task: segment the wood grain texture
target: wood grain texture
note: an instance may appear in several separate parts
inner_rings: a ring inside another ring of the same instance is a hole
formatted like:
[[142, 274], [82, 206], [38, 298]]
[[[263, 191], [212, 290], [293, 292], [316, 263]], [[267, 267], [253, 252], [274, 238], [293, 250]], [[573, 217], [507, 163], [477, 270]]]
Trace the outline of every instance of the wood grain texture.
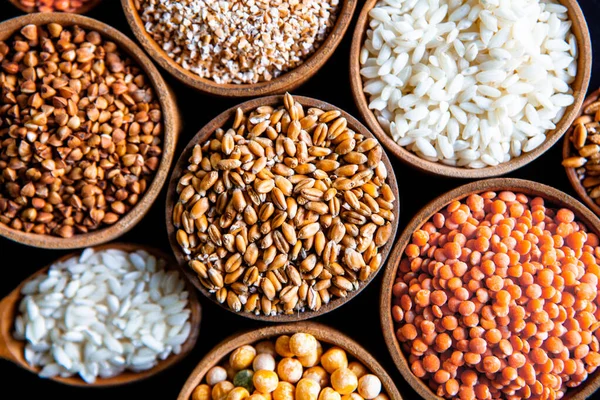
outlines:
[[[222, 304], [216, 301], [215, 295], [210, 293], [201, 283], [194, 271], [189, 267], [176, 239], [176, 230], [172, 222], [173, 209], [178, 199], [178, 195], [176, 191], [177, 184], [187, 167], [193, 148], [197, 144], [205, 143], [214, 133], [216, 129], [232, 123], [237, 107], [247, 112], [261, 106], [267, 105], [276, 107], [283, 104], [283, 95], [275, 95], [245, 102], [222, 113], [210, 122], [192, 138], [177, 161], [168, 186], [166, 205], [166, 219], [167, 231], [171, 247], [182, 270], [191, 282], [210, 300], [221, 307], [233, 313], [226, 304]], [[307, 311], [290, 315], [284, 315], [268, 316], [245, 312], [235, 313], [246, 318], [271, 322], [288, 322], [304, 320], [324, 314], [335, 309], [356, 296], [370, 283], [379, 271], [378, 269], [356, 290], [348, 293], [347, 298], [337, 298], [324, 305], [317, 311]], [[384, 266], [388, 255], [393, 245], [398, 225], [400, 208], [399, 209], [400, 200], [396, 178], [393, 168], [384, 150], [382, 158], [388, 172], [387, 182], [390, 186], [397, 200], [394, 205], [395, 220], [392, 222], [393, 228], [390, 239], [379, 251], [382, 256], [382, 266]], [[294, 99], [305, 107], [316, 107], [326, 110], [339, 110], [338, 108], [325, 102], [302, 96], [294, 96]], [[342, 110], [340, 110], [348, 122], [348, 127], [358, 133], [368, 137], [374, 137], [360, 122]]]
[[[548, 201], [552, 207], [566, 207], [574, 212], [577, 220], [585, 224], [588, 230], [600, 235], [600, 221], [597, 216], [581, 203], [574, 198], [555, 188], [531, 181], [511, 178], [498, 178], [478, 181], [461, 186], [442, 195], [425, 206], [408, 224], [398, 239], [390, 257], [383, 279], [380, 297], [380, 308], [381, 326], [386, 344], [397, 367], [405, 379], [419, 395], [428, 400], [442, 400], [419, 378], [414, 375], [395, 335], [394, 322], [391, 315], [392, 299], [392, 288], [395, 282], [398, 268], [406, 247], [410, 243], [413, 232], [419, 229], [436, 213], [453, 201], [463, 199], [471, 194], [489, 191], [497, 191], [508, 190], [525, 194], [531, 196], [539, 196]], [[584, 400], [600, 387], [600, 369], [589, 376], [587, 381], [577, 388], [568, 390], [563, 399]]]
[[211, 350], [200, 362], [191, 374], [181, 390], [177, 400], [191, 400], [191, 395], [193, 391], [202, 381], [207, 372], [213, 367], [217, 365], [234, 350], [241, 346], [251, 344], [268, 339], [274, 339], [282, 335], [292, 335], [298, 332], [311, 334], [321, 342], [340, 347], [345, 350], [353, 357], [365, 365], [369, 371], [379, 377], [382, 383], [382, 393], [384, 392], [393, 400], [403, 400], [392, 379], [373, 356], [358, 343], [341, 332], [321, 324], [310, 322], [299, 322], [263, 328], [232, 336], [226, 339]]
[[548, 132], [546, 141], [534, 150], [497, 166], [478, 169], [455, 167], [425, 160], [414, 153], [397, 144], [391, 137], [379, 124], [374, 114], [368, 107], [369, 102], [363, 90], [363, 84], [360, 72], [359, 54], [364, 42], [368, 25], [368, 13], [374, 7], [378, 0], [367, 0], [359, 16], [354, 33], [350, 55], [350, 82], [355, 102], [360, 113], [369, 128], [386, 148], [392, 154], [408, 165], [426, 173], [454, 178], [476, 179], [493, 177], [509, 173], [533, 161], [550, 148], [559, 140], [570, 126], [579, 111], [585, 97], [588, 87], [591, 73], [592, 55], [590, 36], [586, 21], [577, 0], [558, 0], [568, 8], [568, 15], [573, 24], [572, 28], [577, 40], [579, 54], [578, 63], [578, 72], [575, 80], [572, 85], [575, 102], [567, 108], [564, 116], [556, 125], [556, 129]]
[[174, 94], [166, 84], [159, 72], [149, 59], [137, 45], [122, 33], [102, 22], [76, 14], [60, 13], [36, 13], [19, 17], [0, 23], [0, 40], [6, 40], [27, 24], [43, 25], [53, 22], [66, 26], [78, 25], [83, 28], [97, 31], [104, 37], [116, 43], [121, 51], [129, 55], [142, 69], [150, 81], [161, 106], [164, 128], [162, 148], [163, 152], [159, 166], [146, 192], [132, 209], [118, 220], [115, 224], [89, 233], [75, 235], [70, 238], [64, 238], [48, 235], [42, 235], [14, 230], [0, 223], [0, 235], [20, 243], [31, 246], [52, 249], [72, 249], [93, 246], [110, 241], [126, 233], [144, 217], [160, 192], [166, 180], [174, 155], [177, 141], [181, 128], [181, 121]]
[[[166, 360], [160, 361], [154, 368], [139, 373], [128, 371], [114, 377], [105, 379], [99, 378], [94, 384], [88, 384], [78, 376], [67, 378], [56, 377], [51, 379], [65, 385], [87, 387], [105, 387], [122, 385], [146, 379], [174, 365], [184, 358], [194, 347], [198, 338], [201, 319], [201, 307], [194, 288], [186, 281], [186, 289], [189, 293], [189, 307], [191, 311], [190, 322], [192, 327], [190, 335], [182, 347], [182, 351], [177, 355], [172, 354]], [[0, 357], [13, 362], [22, 368], [37, 374], [41, 370], [28, 364], [24, 357], [24, 350], [26, 342], [13, 339], [14, 321], [18, 312], [18, 307], [22, 298], [21, 289], [25, 283], [39, 275], [46, 273], [51, 265], [48, 265], [35, 273], [23, 282], [0, 302]], [[94, 250], [117, 249], [129, 252], [140, 250], [144, 250], [158, 258], [167, 260], [167, 269], [177, 268], [175, 260], [161, 251], [154, 248], [136, 244], [114, 243], [95, 247]], [[77, 252], [63, 256], [54, 262], [59, 262], [81, 254]]]
[[135, 36], [146, 51], [160, 66], [183, 83], [202, 92], [213, 95], [227, 97], [255, 97], [283, 93], [297, 88], [313, 76], [325, 63], [331, 56], [341, 41], [351, 22], [358, 0], [340, 0], [341, 6], [334, 26], [326, 39], [310, 57], [297, 67], [272, 80], [253, 84], [218, 84], [214, 80], [200, 77], [196, 74], [185, 69], [173, 60], [151, 36], [146, 30], [135, 6], [136, 0], [120, 0], [128, 22]]
[[[575, 168], [571, 168], [565, 167], [565, 171], [572, 186], [578, 195], [590, 209], [600, 216], [600, 207], [588, 194], [578, 177]], [[573, 147], [571, 140], [574, 129], [572, 126], [566, 133], [563, 143], [563, 158], [567, 158], [573, 155], [577, 155], [577, 153]], [[589, 95], [584, 102], [576, 118], [582, 115], [585, 108], [594, 102], [600, 100], [600, 88]]]
[[[90, 0], [72, 13], [67, 14], [86, 14], [99, 4], [103, 0]], [[12, 5], [18, 9], [25, 13], [34, 13], [38, 12], [37, 8], [26, 7], [22, 5], [20, 0], [9, 0]]]

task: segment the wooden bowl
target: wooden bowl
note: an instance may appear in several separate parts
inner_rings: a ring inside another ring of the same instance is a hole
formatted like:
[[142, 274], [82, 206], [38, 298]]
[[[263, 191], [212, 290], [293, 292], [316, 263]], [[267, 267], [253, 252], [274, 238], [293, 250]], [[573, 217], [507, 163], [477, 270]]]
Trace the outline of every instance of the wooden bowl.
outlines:
[[194, 73], [183, 68], [171, 58], [167, 54], [145, 29], [144, 24], [140, 17], [136, 6], [137, 0], [120, 0], [130, 28], [145, 50], [159, 65], [172, 75], [187, 85], [202, 92], [213, 95], [227, 97], [255, 97], [281, 93], [295, 89], [312, 77], [325, 63], [331, 56], [341, 41], [352, 20], [353, 14], [358, 0], [341, 0], [335, 24], [325, 40], [313, 54], [301, 64], [295, 68], [269, 81], [260, 82], [253, 84], [220, 84], [211, 79], [203, 78]]
[[[176, 191], [178, 181], [185, 171], [194, 146], [203, 143], [219, 128], [233, 121], [237, 108], [241, 108], [245, 112], [252, 110], [260, 106], [278, 106], [283, 104], [283, 95], [275, 95], [248, 101], [233, 107], [217, 116], [197, 133], [190, 141], [177, 161], [169, 183], [166, 204], [166, 219], [167, 231], [172, 250], [184, 273], [191, 282], [209, 299], [214, 303], [231, 312], [251, 319], [272, 322], [288, 322], [304, 320], [324, 314], [337, 308], [357, 295], [371, 282], [379, 270], [374, 272], [357, 290], [350, 292], [346, 298], [337, 298], [324, 305], [317, 311], [307, 311], [290, 315], [279, 314], [275, 316], [255, 315], [254, 313], [244, 312], [234, 313], [226, 304], [222, 304], [217, 301], [214, 294], [210, 293], [201, 283], [194, 271], [187, 265], [187, 261], [176, 239], [176, 230], [172, 222], [173, 209], [178, 199], [178, 195]], [[388, 182], [396, 198], [394, 213], [393, 230], [389, 241], [379, 251], [382, 255], [382, 266], [383, 266], [392, 247], [396, 233], [399, 217], [399, 200], [397, 181], [389, 159], [384, 150], [382, 159], [388, 171]], [[294, 96], [295, 100], [306, 107], [318, 107], [325, 110], [339, 109], [328, 103], [310, 98], [299, 96]], [[360, 122], [342, 110], [340, 110], [348, 122], [348, 127], [367, 137], [374, 137]]]
[[[576, 172], [576, 168], [571, 168], [565, 167], [565, 170], [572, 186], [578, 195], [591, 210], [598, 215], [600, 215], [600, 205], [593, 200], [588, 194], [578, 177]], [[572, 145], [571, 139], [574, 129], [572, 126], [566, 133], [563, 143], [563, 158], [567, 158], [575, 154], [577, 154]], [[579, 114], [575, 117], [577, 118], [583, 114], [584, 109], [592, 103], [600, 99], [600, 88], [589, 95], [585, 100], [581, 108]]]
[[369, 102], [363, 90], [363, 82], [360, 73], [359, 55], [366, 36], [366, 31], [368, 27], [368, 13], [379, 0], [367, 0], [359, 16], [353, 37], [350, 56], [350, 77], [353, 96], [360, 113], [370, 129], [390, 153], [394, 155], [406, 164], [426, 173], [454, 178], [476, 179], [493, 177], [505, 174], [515, 170], [533, 161], [545, 152], [557, 142], [569, 127], [577, 115], [586, 94], [591, 74], [592, 54], [590, 36], [586, 21], [577, 0], [559, 0], [561, 4], [567, 7], [569, 18], [573, 23], [572, 30], [576, 37], [579, 51], [578, 66], [578, 73], [572, 85], [575, 102], [567, 108], [564, 116], [556, 125], [556, 129], [547, 132], [547, 138], [544, 143], [532, 151], [497, 166], [475, 169], [449, 166], [441, 163], [428, 161], [399, 145], [391, 137], [380, 125], [375, 115], [368, 107]]
[[136, 225], [150, 209], [163, 186], [172, 162], [178, 137], [181, 129], [181, 122], [174, 95], [150, 60], [136, 44], [119, 31], [99, 21], [78, 14], [60, 13], [37, 13], [17, 17], [0, 23], [0, 40], [6, 40], [27, 24], [44, 25], [52, 22], [67, 26], [77, 25], [84, 28], [98, 31], [104, 37], [113, 41], [140, 66], [151, 82], [162, 109], [164, 125], [163, 152], [160, 163], [155, 175], [146, 192], [135, 206], [113, 225], [83, 234], [77, 234], [70, 238], [64, 238], [48, 235], [42, 235], [14, 230], [0, 223], [0, 235], [12, 240], [29, 246], [52, 249], [72, 249], [93, 246], [110, 241], [124, 234]]
[[221, 361], [237, 348], [244, 345], [253, 344], [260, 341], [282, 335], [292, 335], [298, 332], [307, 333], [312, 335], [321, 342], [340, 347], [368, 368], [370, 372], [379, 377], [382, 383], [382, 393], [386, 393], [391, 400], [403, 400], [393, 381], [385, 370], [373, 356], [359, 344], [341, 332], [321, 324], [310, 322], [301, 322], [267, 327], [231, 336], [213, 348], [198, 364], [187, 380], [176, 400], [191, 400], [191, 395], [193, 391], [203, 380], [207, 372], [213, 367], [219, 365]]
[[[189, 306], [191, 310], [190, 322], [192, 327], [189, 337], [182, 345], [182, 350], [178, 355], [172, 354], [166, 359], [160, 362], [152, 369], [138, 373], [130, 371], [126, 371], [114, 377], [104, 379], [98, 378], [94, 384], [87, 383], [78, 376], [63, 378], [59, 376], [51, 379], [60, 383], [72, 386], [89, 387], [105, 387], [122, 385], [146, 379], [174, 365], [186, 357], [195, 345], [198, 338], [201, 318], [201, 307], [193, 287], [186, 281], [186, 289], [189, 293]], [[0, 357], [13, 362], [22, 368], [37, 374], [40, 372], [40, 368], [31, 366], [24, 358], [24, 349], [27, 342], [14, 339], [13, 335], [14, 329], [14, 321], [18, 313], [19, 304], [22, 298], [21, 291], [23, 285], [37, 276], [47, 272], [51, 264], [38, 271], [23, 282], [0, 302]], [[168, 269], [176, 268], [176, 263], [171, 257], [153, 247], [134, 244], [112, 243], [94, 247], [94, 250], [116, 249], [130, 252], [138, 250], [143, 250], [159, 258], [166, 260]], [[60, 258], [54, 262], [64, 261], [80, 253], [71, 253]]]
[[[380, 298], [380, 307], [381, 325], [386, 344], [395, 363], [404, 378], [421, 397], [428, 400], [443, 400], [430, 389], [426, 383], [412, 373], [406, 357], [401, 348], [395, 334], [394, 322], [391, 313], [392, 302], [393, 298], [392, 291], [399, 265], [406, 247], [411, 241], [412, 233], [419, 229], [436, 213], [453, 201], [463, 199], [474, 193], [508, 190], [523, 193], [529, 196], [539, 196], [550, 202], [553, 207], [566, 207], [573, 211], [577, 220], [581, 221], [590, 231], [600, 235], [600, 220], [587, 208], [574, 198], [552, 187], [531, 181], [511, 178], [497, 178], [473, 182], [459, 187], [440, 196], [429, 203], [413, 217], [397, 241], [389, 260], [383, 279]], [[584, 400], [600, 387], [600, 368], [590, 375], [585, 383], [576, 388], [567, 390], [564, 399]]]
[[[85, 14], [87, 13], [99, 4], [103, 0], [90, 0], [84, 4], [75, 11], [68, 14]], [[26, 7], [22, 5], [20, 0], [9, 0], [13, 5], [15, 7], [25, 13], [35, 13], [39, 12], [37, 7]]]

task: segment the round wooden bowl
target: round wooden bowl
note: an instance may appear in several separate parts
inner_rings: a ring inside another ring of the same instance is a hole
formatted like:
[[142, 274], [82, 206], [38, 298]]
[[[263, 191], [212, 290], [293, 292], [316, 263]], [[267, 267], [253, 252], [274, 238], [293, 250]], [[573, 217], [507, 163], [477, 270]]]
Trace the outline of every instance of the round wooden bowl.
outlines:
[[[571, 168], [565, 167], [565, 170], [572, 186], [578, 195], [591, 210], [598, 215], [600, 215], [600, 205], [593, 200], [588, 194], [578, 177], [576, 172], [576, 168]], [[563, 158], [567, 158], [577, 153], [573, 148], [571, 140], [574, 129], [572, 126], [566, 133], [563, 143]], [[600, 99], [600, 88], [589, 95], [585, 100], [581, 108], [579, 114], [575, 117], [577, 118], [583, 114], [583, 110], [592, 103]]]
[[[186, 289], [189, 293], [189, 307], [191, 311], [190, 321], [192, 328], [188, 339], [183, 343], [181, 352], [177, 355], [173, 354], [163, 361], [159, 361], [155, 367], [146, 371], [138, 372], [126, 371], [114, 377], [104, 379], [98, 378], [94, 384], [87, 383], [77, 375], [69, 378], [63, 378], [59, 376], [50, 379], [57, 382], [71, 386], [90, 387], [105, 387], [122, 385], [146, 379], [176, 364], [188, 355], [194, 347], [198, 338], [201, 319], [201, 307], [193, 287], [186, 281]], [[40, 372], [40, 368], [31, 366], [24, 358], [24, 349], [27, 342], [14, 339], [13, 335], [14, 329], [14, 321], [18, 313], [19, 304], [22, 298], [21, 290], [23, 285], [37, 276], [47, 272], [52, 263], [39, 270], [24, 281], [0, 302], [0, 357], [13, 362], [22, 368], [37, 374]], [[168, 269], [177, 268], [175, 261], [163, 252], [153, 247], [135, 244], [117, 243], [112, 243], [94, 247], [94, 250], [116, 249], [130, 252], [138, 250], [144, 250], [158, 258], [166, 260]], [[65, 255], [54, 262], [63, 261], [79, 254], [78, 252]]]
[[284, 335], [292, 335], [298, 332], [307, 333], [312, 335], [321, 342], [344, 349], [347, 353], [359, 361], [375, 375], [379, 377], [382, 383], [382, 393], [386, 393], [391, 400], [403, 400], [393, 381], [385, 370], [373, 356], [359, 344], [341, 332], [321, 324], [310, 322], [301, 322], [267, 327], [231, 336], [216, 346], [203, 358], [190, 375], [178, 396], [176, 400], [191, 400], [191, 395], [194, 390], [203, 380], [207, 372], [213, 367], [219, 365], [222, 360], [238, 347], [256, 343], [260, 341]]
[[138, 203], [127, 213], [114, 224], [85, 234], [77, 234], [70, 238], [64, 238], [48, 235], [42, 235], [14, 230], [4, 224], [0, 224], [0, 235], [12, 240], [29, 246], [52, 249], [72, 249], [93, 246], [110, 241], [124, 234], [136, 225], [149, 210], [162, 188], [167, 177], [174, 155], [176, 144], [181, 128], [181, 122], [174, 95], [150, 60], [136, 44], [122, 33], [111, 27], [99, 21], [78, 14], [60, 13], [38, 13], [21, 16], [0, 23], [0, 40], [6, 40], [27, 24], [43, 25], [54, 22], [66, 26], [77, 25], [84, 28], [98, 31], [105, 37], [116, 43], [120, 49], [131, 57], [145, 73], [151, 82], [162, 109], [164, 128], [162, 148], [163, 152], [159, 166], [152, 181]]
[[295, 89], [312, 77], [325, 63], [331, 56], [341, 41], [352, 20], [353, 14], [358, 0], [341, 0], [335, 23], [325, 40], [313, 54], [297, 67], [269, 81], [260, 82], [253, 84], [220, 84], [211, 79], [203, 78], [194, 73], [183, 68], [168, 55], [146, 30], [138, 12], [139, 0], [120, 0], [130, 28], [145, 50], [160, 66], [183, 83], [202, 92], [213, 95], [227, 97], [254, 97], [282, 93]]
[[[275, 95], [248, 101], [233, 107], [217, 116], [197, 133], [190, 141], [177, 161], [168, 186], [166, 205], [166, 219], [167, 231], [172, 250], [184, 273], [191, 282], [209, 299], [214, 303], [225, 309], [238, 315], [257, 320], [272, 322], [290, 322], [308, 319], [324, 314], [339, 307], [359, 294], [373, 279], [382, 267], [376, 271], [354, 291], [348, 293], [347, 298], [337, 298], [324, 305], [317, 311], [307, 311], [290, 315], [281, 314], [274, 316], [257, 315], [247, 312], [234, 312], [225, 304], [219, 303], [216, 299], [201, 283], [194, 271], [187, 265], [187, 261], [176, 239], [176, 230], [172, 222], [172, 215], [178, 196], [176, 190], [179, 179], [186, 170], [193, 148], [197, 144], [202, 144], [214, 134], [215, 130], [229, 124], [233, 121], [237, 108], [241, 108], [245, 112], [252, 110], [260, 106], [278, 106], [283, 104], [283, 95]], [[396, 198], [394, 213], [393, 230], [389, 241], [378, 251], [382, 256], [382, 266], [383, 266], [391, 250], [396, 233], [399, 217], [399, 205], [400, 201], [395, 174], [389, 159], [384, 150], [382, 159], [388, 171], [388, 182]], [[325, 110], [340, 110], [336, 107], [325, 102], [302, 96], [294, 96], [294, 99], [305, 107], [318, 107]], [[341, 109], [342, 116], [347, 119], [349, 128], [367, 137], [374, 137], [360, 122]]]
[[[555, 188], [531, 181], [511, 178], [497, 178], [474, 182], [461, 186], [442, 195], [432, 201], [416, 214], [399, 237], [390, 257], [383, 279], [380, 297], [380, 307], [381, 325], [386, 344], [395, 363], [404, 378], [421, 397], [428, 400], [440, 400], [444, 399], [435, 394], [424, 381], [414, 375], [396, 337], [393, 319], [391, 315], [391, 310], [393, 297], [392, 290], [397, 274], [398, 268], [406, 247], [410, 243], [413, 232], [419, 229], [436, 213], [453, 201], [463, 199], [472, 194], [490, 191], [500, 191], [507, 190], [523, 193], [529, 196], [538, 196], [544, 198], [554, 207], [566, 207], [573, 211], [577, 220], [581, 221], [590, 231], [600, 235], [600, 221], [597, 216], [576, 199]], [[585, 383], [576, 388], [570, 389], [566, 392], [564, 399], [584, 400], [600, 387], [600, 368], [590, 375]]]
[[547, 138], [544, 143], [532, 151], [497, 166], [475, 169], [450, 166], [437, 162], [428, 161], [399, 145], [391, 137], [380, 125], [374, 113], [368, 107], [369, 102], [363, 90], [363, 82], [360, 72], [359, 55], [365, 39], [369, 21], [368, 14], [379, 0], [367, 0], [359, 16], [353, 37], [350, 58], [350, 74], [351, 86], [355, 102], [361, 115], [370, 129], [390, 153], [394, 155], [406, 164], [426, 173], [454, 178], [473, 179], [487, 178], [502, 175], [515, 170], [533, 161], [549, 149], [559, 140], [574, 120], [583, 102], [589, 83], [591, 73], [592, 55], [590, 36], [586, 21], [577, 0], [558, 0], [568, 8], [568, 15], [573, 24], [572, 28], [577, 40], [579, 54], [578, 63], [578, 72], [575, 80], [571, 85], [576, 102], [567, 108], [564, 116], [556, 125], [556, 129], [547, 132]]
[[[75, 11], [68, 14], [85, 14], [98, 5], [102, 0], [90, 0], [84, 4]], [[25, 13], [35, 13], [39, 12], [37, 7], [26, 7], [22, 5], [20, 0], [9, 0], [13, 5], [15, 7]]]

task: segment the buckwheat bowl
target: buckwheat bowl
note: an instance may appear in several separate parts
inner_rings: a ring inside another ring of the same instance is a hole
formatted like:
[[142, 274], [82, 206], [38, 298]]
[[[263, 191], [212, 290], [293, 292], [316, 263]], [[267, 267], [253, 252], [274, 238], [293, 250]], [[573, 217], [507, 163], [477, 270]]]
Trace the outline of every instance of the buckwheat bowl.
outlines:
[[171, 92], [155, 67], [137, 46], [123, 34], [103, 23], [80, 15], [59, 13], [28, 14], [0, 24], [0, 58], [4, 67], [0, 77], [3, 93], [0, 104], [0, 235], [15, 241], [32, 246], [57, 249], [85, 247], [107, 242], [125, 233], [141, 220], [156, 198], [165, 180], [171, 163], [180, 126], [179, 115]]

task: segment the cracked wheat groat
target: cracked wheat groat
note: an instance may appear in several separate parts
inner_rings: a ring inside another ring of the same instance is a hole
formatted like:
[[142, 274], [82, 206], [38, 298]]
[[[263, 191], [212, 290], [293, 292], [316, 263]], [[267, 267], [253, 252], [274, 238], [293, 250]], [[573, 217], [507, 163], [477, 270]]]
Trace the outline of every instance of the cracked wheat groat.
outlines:
[[318, 309], [333, 298], [345, 297], [381, 266], [382, 256], [378, 250], [390, 239], [393, 229], [395, 196], [386, 181], [387, 171], [382, 159], [383, 151], [376, 139], [363, 137], [350, 129], [338, 110], [305, 109], [287, 93], [281, 106], [262, 106], [245, 114], [238, 108], [232, 124], [217, 130], [209, 140], [194, 147], [187, 168], [177, 185], [178, 200], [173, 211], [173, 224], [177, 228], [176, 239], [203, 286], [233, 310], [268, 315], [285, 314]]
[[294, 1], [272, 0], [227, 1], [207, 0], [190, 0], [183, 2], [171, 0], [137, 0], [136, 6], [147, 32], [176, 63], [203, 78], [211, 79], [220, 84], [249, 84], [270, 80], [298, 66], [314, 52], [326, 38], [335, 21], [339, 0], [312, 0]]

